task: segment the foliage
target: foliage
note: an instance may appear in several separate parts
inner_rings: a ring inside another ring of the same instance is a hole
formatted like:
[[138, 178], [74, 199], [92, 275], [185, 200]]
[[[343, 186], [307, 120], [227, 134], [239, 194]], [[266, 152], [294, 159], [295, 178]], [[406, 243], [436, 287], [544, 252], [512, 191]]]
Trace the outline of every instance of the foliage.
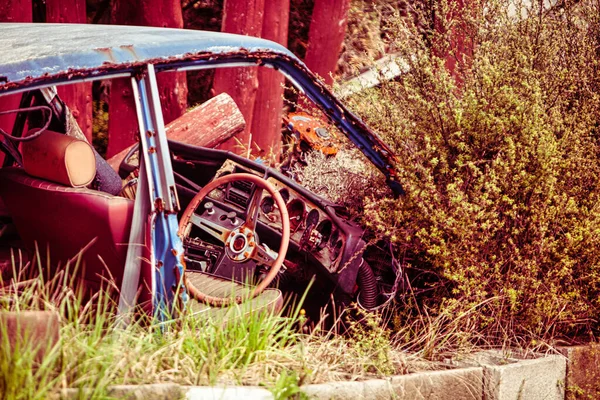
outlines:
[[381, 374], [388, 375], [393, 374], [394, 368], [391, 355], [392, 351], [392, 342], [390, 336], [390, 331], [383, 328], [380, 320], [377, 315], [368, 313], [360, 310], [360, 314], [362, 314], [362, 319], [358, 321], [350, 321], [349, 334], [351, 348], [367, 360], [369, 360], [361, 366], [367, 371], [375, 371]]
[[300, 389], [299, 384], [300, 379], [295, 371], [287, 372], [289, 371], [284, 370], [277, 379], [274, 387], [272, 390], [273, 396], [276, 400], [295, 399], [309, 399]]
[[393, 38], [396, 32], [392, 23], [397, 16], [407, 16], [408, 4], [402, 0], [352, 0], [348, 14], [346, 34], [336, 72], [342, 79], [346, 79], [371, 66], [373, 60], [380, 58], [387, 54], [392, 54], [396, 51]]
[[100, 99], [93, 102], [93, 145], [100, 155], [105, 156], [108, 144], [108, 133], [109, 123], [108, 104]]
[[[438, 30], [425, 32], [415, 26], [430, 26], [429, 22], [414, 24], [400, 17], [396, 18], [397, 36], [395, 46], [411, 68], [402, 78], [356, 96], [352, 104], [359, 114], [391, 143], [398, 154], [400, 178], [407, 194], [397, 199], [373, 197], [367, 201], [364, 221], [369, 227], [393, 240], [399, 253], [411, 257], [413, 266], [430, 270], [438, 277], [419, 303], [432, 313], [454, 315], [464, 310], [480, 310], [468, 319], [478, 332], [503, 341], [508, 335], [521, 345], [530, 340], [593, 333], [600, 314], [600, 174], [598, 130], [600, 99], [598, 67], [599, 4], [591, 1], [563, 2], [551, 9], [540, 9], [540, 2], [527, 7], [520, 2], [494, 1], [469, 5], [472, 11], [454, 12], [444, 0], [431, 14], [438, 16]], [[454, 31], [463, 32], [464, 43], [472, 43], [472, 54], [454, 54], [450, 34]], [[458, 61], [454, 77], [444, 67], [446, 54]]]

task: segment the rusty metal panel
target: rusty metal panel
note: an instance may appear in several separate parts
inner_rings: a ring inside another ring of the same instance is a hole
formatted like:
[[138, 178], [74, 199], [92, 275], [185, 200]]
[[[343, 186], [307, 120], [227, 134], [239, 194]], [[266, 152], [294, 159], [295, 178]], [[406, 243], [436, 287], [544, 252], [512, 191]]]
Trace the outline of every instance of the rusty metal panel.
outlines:
[[159, 60], [165, 61], [169, 60], [184, 59], [190, 55], [209, 54], [216, 55], [244, 50], [251, 52], [260, 51], [269, 51], [294, 57], [285, 47], [266, 40], [247, 36], [201, 31], [148, 27], [77, 24], [0, 24], [0, 91], [9, 89], [14, 83], [59, 76], [71, 77], [85, 71], [100, 73], [104, 70], [119, 69], [133, 65], [154, 64]]

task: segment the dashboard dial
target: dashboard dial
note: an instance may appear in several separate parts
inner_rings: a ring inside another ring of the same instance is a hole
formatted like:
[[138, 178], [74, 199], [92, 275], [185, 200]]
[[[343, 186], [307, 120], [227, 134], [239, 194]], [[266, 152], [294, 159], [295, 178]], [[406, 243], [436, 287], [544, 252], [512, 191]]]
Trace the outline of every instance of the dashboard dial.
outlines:
[[333, 227], [331, 221], [329, 220], [324, 220], [318, 225], [316, 229], [319, 233], [321, 237], [320, 243], [318, 244], [317, 249], [320, 250], [325, 247], [325, 246], [328, 242], [331, 236]]
[[319, 221], [319, 213], [316, 209], [312, 209], [308, 214], [306, 218], [305, 230], [300, 240], [300, 246], [305, 249], [311, 250], [319, 245], [321, 240], [320, 235], [315, 235], [316, 231], [315, 228]]
[[315, 208], [308, 213], [306, 220], [306, 229], [312, 229], [316, 226], [319, 221], [319, 213]]
[[338, 239], [334, 246], [332, 250], [331, 257], [331, 261], [336, 260], [339, 256], [341, 252], [343, 245], [343, 243], [341, 239]]
[[274, 199], [270, 196], [266, 196], [262, 201], [260, 207], [261, 211], [265, 214], [269, 214], [273, 211], [275, 207], [275, 203]]
[[331, 234], [329, 241], [330, 246], [332, 246], [333, 247], [337, 241], [339, 237], [339, 231], [336, 229], [335, 228]]
[[290, 222], [290, 230], [292, 233], [297, 231], [298, 228], [301, 224], [304, 219], [305, 215], [305, 206], [303, 202], [298, 199], [294, 199], [296, 200], [291, 201], [287, 206]]
[[282, 198], [286, 204], [289, 200], [290, 196], [288, 189], [284, 188], [279, 191], [279, 192], [282, 197]]

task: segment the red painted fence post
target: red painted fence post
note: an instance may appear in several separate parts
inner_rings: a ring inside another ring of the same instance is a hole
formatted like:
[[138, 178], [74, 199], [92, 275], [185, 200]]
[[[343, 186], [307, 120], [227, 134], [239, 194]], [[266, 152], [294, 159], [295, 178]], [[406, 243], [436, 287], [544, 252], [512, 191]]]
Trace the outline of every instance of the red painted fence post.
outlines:
[[[253, 135], [253, 140], [262, 151], [261, 156], [268, 155], [270, 150], [277, 157], [281, 150], [281, 134], [284, 85], [284, 77], [280, 72], [267, 68], [258, 68], [258, 90], [253, 115], [251, 131]], [[265, 5], [262, 32], [262, 37], [287, 46], [289, 18], [290, 4], [289, 0], [281, 0], [279, 1], [267, 1]]]
[[347, 22], [347, 16], [350, 5], [350, 0], [315, 0], [309, 32], [309, 37], [306, 55], [304, 60], [306, 64], [312, 71], [316, 73], [330, 86], [333, 82], [333, 75], [335, 72], [345, 35]]
[[[258, 71], [254, 68], [224, 68], [216, 70], [213, 83], [214, 94], [227, 93], [234, 99], [246, 121], [246, 129], [235, 137], [245, 145], [249, 144], [250, 134], [253, 123], [254, 109], [258, 87]], [[254, 36], [260, 36], [262, 32], [262, 26], [265, 0], [225, 0], [223, 13], [222, 31], [232, 33]], [[220, 148], [234, 151], [238, 151], [235, 140], [231, 139], [223, 144]], [[262, 135], [259, 130], [256, 135]]]
[[[0, 2], [0, 22], [32, 22], [32, 4], [31, 0], [4, 0]], [[18, 108], [19, 106], [21, 95], [17, 94], [15, 95], [3, 96], [0, 101], [0, 110], [9, 110]], [[0, 115], [0, 128], [9, 133], [10, 133], [16, 116], [16, 114]], [[4, 158], [4, 154], [0, 151], [0, 163]]]
[[435, 25], [436, 33], [440, 36], [438, 40], [433, 43], [433, 52], [436, 56], [444, 59], [444, 64], [447, 71], [454, 79], [458, 87], [462, 86], [463, 78], [461, 72], [466, 68], [468, 68], [473, 54], [474, 46], [471, 36], [471, 32], [465, 18], [465, 13], [470, 13], [472, 17], [478, 12], [479, 6], [476, 1], [462, 0], [448, 0], [449, 9], [444, 13], [436, 12]]

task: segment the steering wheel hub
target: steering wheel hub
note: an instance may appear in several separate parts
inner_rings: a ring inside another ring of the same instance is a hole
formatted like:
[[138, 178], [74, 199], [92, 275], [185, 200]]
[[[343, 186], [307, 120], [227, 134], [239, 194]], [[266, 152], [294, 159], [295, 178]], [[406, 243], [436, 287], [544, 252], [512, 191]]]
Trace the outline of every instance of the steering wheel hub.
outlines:
[[252, 231], [244, 226], [232, 230], [225, 243], [226, 255], [232, 260], [238, 262], [244, 262], [250, 259], [254, 252], [256, 247], [256, 243]]

